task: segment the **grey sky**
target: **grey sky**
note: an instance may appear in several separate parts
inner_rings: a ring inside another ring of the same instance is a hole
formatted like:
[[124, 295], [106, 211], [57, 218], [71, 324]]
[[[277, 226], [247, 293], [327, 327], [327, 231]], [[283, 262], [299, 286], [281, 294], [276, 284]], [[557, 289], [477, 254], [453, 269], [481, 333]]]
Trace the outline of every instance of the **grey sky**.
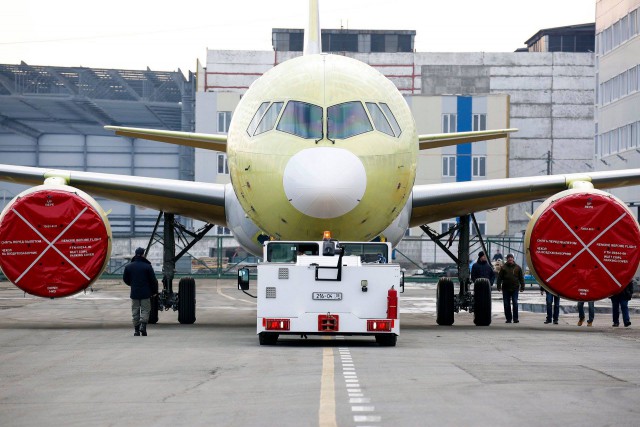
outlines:
[[[181, 2], [161, 0], [111, 0], [107, 3], [75, 0], [22, 0], [3, 3], [3, 21], [0, 27], [0, 63], [18, 63], [22, 60], [33, 65], [48, 65], [138, 69], [149, 67], [154, 70], [194, 70], [198, 57], [204, 64], [207, 49], [271, 50], [271, 28], [303, 28], [306, 20], [308, 0], [231, 0], [200, 2]], [[512, 0], [392, 0], [319, 0], [322, 28], [381, 29], [400, 29], [417, 30], [415, 50], [432, 52], [497, 51], [512, 52], [540, 29], [595, 21], [595, 0], [538, 0], [531, 2]]]

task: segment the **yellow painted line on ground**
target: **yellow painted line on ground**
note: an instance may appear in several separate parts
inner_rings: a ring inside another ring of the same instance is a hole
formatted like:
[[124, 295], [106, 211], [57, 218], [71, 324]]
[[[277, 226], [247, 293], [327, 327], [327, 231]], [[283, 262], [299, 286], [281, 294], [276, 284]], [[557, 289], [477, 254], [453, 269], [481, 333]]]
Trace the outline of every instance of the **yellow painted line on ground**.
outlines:
[[218, 294], [222, 296], [231, 300], [247, 303], [248, 304], [257, 305], [256, 301], [251, 301], [240, 298], [236, 298], [225, 294], [222, 290], [220, 284], [216, 284], [216, 290]]
[[336, 419], [335, 398], [334, 369], [334, 355], [333, 348], [323, 348], [323, 364], [321, 380], [320, 406], [319, 411], [319, 427], [337, 427]]

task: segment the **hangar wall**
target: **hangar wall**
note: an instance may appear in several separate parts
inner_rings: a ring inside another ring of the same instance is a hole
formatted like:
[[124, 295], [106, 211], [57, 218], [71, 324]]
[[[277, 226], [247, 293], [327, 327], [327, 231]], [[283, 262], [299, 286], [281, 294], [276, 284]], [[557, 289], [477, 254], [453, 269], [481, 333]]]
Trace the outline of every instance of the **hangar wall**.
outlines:
[[[192, 131], [195, 82], [190, 72], [188, 81], [181, 72], [166, 72], [146, 70], [122, 70], [73, 67], [34, 66], [23, 63], [17, 65], [0, 63], [0, 161], [8, 164], [179, 179], [193, 180], [194, 149], [151, 141], [117, 137], [104, 129], [103, 125], [114, 125]], [[115, 235], [123, 236], [150, 233], [157, 217], [158, 212], [104, 199], [97, 199], [106, 211], [111, 211], [109, 218]], [[2, 208], [16, 195], [28, 187], [0, 182]]]

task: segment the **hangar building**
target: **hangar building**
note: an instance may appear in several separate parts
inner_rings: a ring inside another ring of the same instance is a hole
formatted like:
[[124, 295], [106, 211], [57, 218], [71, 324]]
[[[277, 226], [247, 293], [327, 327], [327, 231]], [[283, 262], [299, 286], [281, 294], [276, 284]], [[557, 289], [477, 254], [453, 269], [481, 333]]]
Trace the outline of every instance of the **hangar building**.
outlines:
[[[118, 137], [103, 129], [103, 125], [121, 125], [172, 130], [193, 131], [193, 119], [195, 80], [190, 72], [188, 81], [181, 72], [166, 72], [146, 70], [126, 70], [67, 67], [34, 66], [23, 63], [17, 65], [0, 65], [0, 152], [3, 163], [19, 165], [190, 180], [194, 178], [194, 149], [144, 140], [134, 140]], [[114, 236], [132, 236], [151, 233], [158, 212], [100, 198], [97, 202], [108, 212]], [[27, 187], [4, 182], [0, 186], [2, 193], [2, 207]]]

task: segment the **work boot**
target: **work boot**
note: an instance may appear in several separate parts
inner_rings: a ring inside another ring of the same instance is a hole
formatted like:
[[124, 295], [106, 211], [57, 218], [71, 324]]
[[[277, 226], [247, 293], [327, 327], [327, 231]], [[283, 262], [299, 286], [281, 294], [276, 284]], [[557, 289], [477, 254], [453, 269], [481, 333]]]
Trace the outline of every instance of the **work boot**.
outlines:
[[134, 336], [140, 336], [140, 325], [136, 325], [135, 324], [134, 329], [135, 327]]
[[141, 323], [140, 326], [140, 332], [142, 336], [147, 336], [147, 332], [146, 328], [147, 324], [145, 323]]
[[592, 327], [592, 323], [594, 323], [592, 321], [588, 321], [587, 325], [588, 327]]
[[582, 325], [584, 322], [584, 318], [580, 318], [577, 324], [578, 326], [582, 326]]

